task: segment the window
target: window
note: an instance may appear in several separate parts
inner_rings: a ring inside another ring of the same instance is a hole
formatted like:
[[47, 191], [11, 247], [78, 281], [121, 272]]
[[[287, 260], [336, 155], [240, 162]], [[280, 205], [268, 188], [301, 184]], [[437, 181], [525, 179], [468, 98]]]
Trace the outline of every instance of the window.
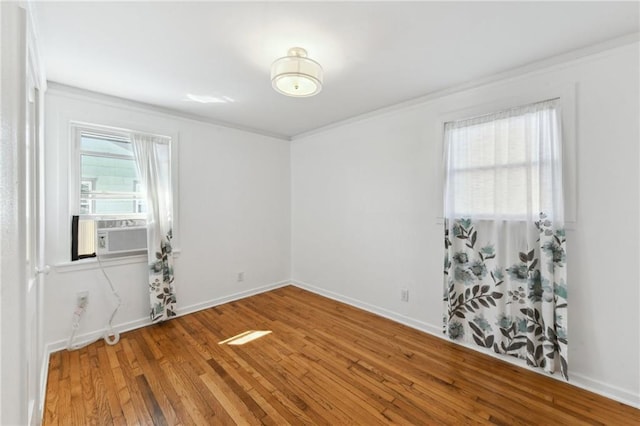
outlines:
[[[561, 118], [559, 99], [553, 99], [459, 121], [445, 123], [444, 129], [446, 159], [444, 247], [445, 331], [451, 338], [493, 349], [497, 353], [517, 356], [531, 366], [543, 368], [551, 374], [558, 368], [566, 378], [567, 365], [566, 314], [566, 285], [567, 281]], [[549, 324], [551, 332], [545, 333], [544, 327], [530, 327], [521, 334], [516, 329], [519, 324], [529, 325], [533, 317], [538, 324]], [[512, 345], [519, 336], [527, 339], [526, 343]]]
[[556, 195], [563, 192], [556, 187], [563, 180], [556, 175], [561, 172], [562, 159], [559, 138], [558, 100], [552, 100], [469, 119], [445, 123], [445, 139], [447, 158], [446, 217], [472, 217], [490, 219], [501, 217], [507, 219], [524, 219], [551, 209]]
[[[133, 139], [135, 134], [152, 137], [147, 134], [107, 127], [72, 123], [73, 147], [70, 185], [71, 245], [72, 260], [95, 256], [97, 252], [102, 255], [116, 256], [135, 254], [145, 250], [138, 246], [131, 246], [134, 234], [139, 235], [146, 227], [147, 209], [145, 192], [136, 162]], [[152, 136], [160, 145], [155, 149], [158, 156], [158, 173], [168, 181], [170, 186], [169, 197], [178, 184], [171, 178], [175, 176], [172, 163], [175, 153], [171, 138], [165, 136]], [[126, 234], [115, 232], [125, 227], [127, 238], [119, 243], [117, 239]], [[176, 209], [168, 213], [175, 224]], [[106, 237], [109, 242], [109, 248], [104, 243]]]
[[105, 216], [121, 216], [140, 215], [145, 212], [144, 197], [137, 173], [132, 146], [127, 138], [116, 134], [100, 133], [93, 133], [89, 131], [79, 131], [80, 158], [79, 195], [79, 211], [80, 215]]

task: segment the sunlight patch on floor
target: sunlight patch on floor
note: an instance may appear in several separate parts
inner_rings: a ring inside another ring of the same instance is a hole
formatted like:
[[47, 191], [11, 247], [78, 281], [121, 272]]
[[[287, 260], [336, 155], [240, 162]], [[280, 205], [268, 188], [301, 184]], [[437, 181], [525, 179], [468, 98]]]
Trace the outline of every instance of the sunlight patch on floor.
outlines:
[[269, 330], [249, 330], [232, 337], [219, 342], [219, 345], [225, 344], [232, 345], [242, 345], [262, 337], [272, 332]]

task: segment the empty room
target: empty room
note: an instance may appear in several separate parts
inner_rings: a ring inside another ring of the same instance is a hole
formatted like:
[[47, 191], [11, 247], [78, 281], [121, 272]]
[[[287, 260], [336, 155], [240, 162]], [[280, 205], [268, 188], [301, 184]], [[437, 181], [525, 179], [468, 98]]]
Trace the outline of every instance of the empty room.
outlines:
[[25, 1], [0, 1], [0, 185], [0, 425], [346, 425], [573, 424], [640, 425], [640, 4], [636, 1], [501, 2], [361, 1], [228, 1]]

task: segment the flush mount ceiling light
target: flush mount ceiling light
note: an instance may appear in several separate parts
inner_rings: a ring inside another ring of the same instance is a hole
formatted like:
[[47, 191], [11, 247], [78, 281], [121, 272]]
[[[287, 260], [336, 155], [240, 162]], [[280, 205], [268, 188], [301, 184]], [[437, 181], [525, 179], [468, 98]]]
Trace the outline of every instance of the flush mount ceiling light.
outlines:
[[315, 95], [322, 90], [322, 76], [323, 70], [319, 63], [307, 57], [307, 51], [299, 47], [293, 47], [288, 50], [288, 56], [277, 59], [271, 66], [271, 79], [273, 88], [277, 91], [287, 96], [298, 97], [307, 97]]

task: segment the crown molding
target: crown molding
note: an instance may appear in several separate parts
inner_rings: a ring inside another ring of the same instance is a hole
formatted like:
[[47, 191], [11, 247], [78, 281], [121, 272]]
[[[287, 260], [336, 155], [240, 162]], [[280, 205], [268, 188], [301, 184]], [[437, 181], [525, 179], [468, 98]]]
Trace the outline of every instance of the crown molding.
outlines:
[[473, 89], [506, 83], [506, 82], [556, 70], [582, 62], [595, 60], [608, 55], [619, 48], [623, 48], [640, 42], [640, 31], [620, 37], [560, 54], [501, 72], [469, 81], [464, 83], [439, 90], [408, 100], [395, 104], [377, 109], [294, 135], [289, 139], [293, 142], [333, 129], [393, 112], [411, 109], [447, 96]]
[[218, 120], [194, 114], [187, 113], [177, 110], [132, 100], [89, 90], [52, 81], [48, 81], [47, 92], [51, 94], [58, 95], [70, 98], [88, 100], [111, 106], [124, 107], [135, 111], [149, 113], [171, 118], [178, 118], [235, 130], [246, 132], [263, 136], [288, 141], [292, 140], [289, 136], [282, 134], [270, 132], [260, 129], [224, 121]]

